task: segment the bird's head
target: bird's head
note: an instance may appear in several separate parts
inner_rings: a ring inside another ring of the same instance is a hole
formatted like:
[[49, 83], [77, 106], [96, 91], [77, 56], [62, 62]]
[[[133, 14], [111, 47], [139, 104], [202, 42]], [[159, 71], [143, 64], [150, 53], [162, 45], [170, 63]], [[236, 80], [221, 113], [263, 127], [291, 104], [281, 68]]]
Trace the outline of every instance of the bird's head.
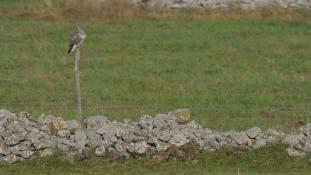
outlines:
[[76, 30], [78, 30], [78, 31], [83, 29], [78, 25], [76, 26]]

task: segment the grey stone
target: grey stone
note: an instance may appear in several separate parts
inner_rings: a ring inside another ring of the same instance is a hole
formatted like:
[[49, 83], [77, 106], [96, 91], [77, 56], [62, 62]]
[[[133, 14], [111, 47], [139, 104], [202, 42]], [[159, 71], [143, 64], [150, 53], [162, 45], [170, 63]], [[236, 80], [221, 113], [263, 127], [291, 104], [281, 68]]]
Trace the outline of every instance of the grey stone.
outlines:
[[13, 154], [10, 154], [8, 155], [3, 158], [5, 162], [9, 163], [10, 164], [15, 163], [19, 161], [24, 160], [22, 158]]
[[110, 142], [114, 143], [118, 141], [118, 139], [112, 131], [110, 131], [108, 132], [103, 134], [103, 140], [105, 140], [110, 143]]
[[117, 142], [115, 145], [115, 150], [120, 153], [125, 152], [123, 151], [127, 151], [126, 150], [125, 144], [124, 144], [121, 142]]
[[140, 154], [145, 154], [147, 150], [149, 147], [149, 145], [145, 142], [138, 142], [140, 143], [135, 143], [134, 146], [135, 153]]
[[262, 132], [260, 128], [256, 127], [253, 127], [251, 128], [247, 130], [246, 129], [246, 134], [247, 134], [249, 138], [254, 139]]
[[107, 123], [109, 123], [108, 119], [104, 116], [92, 116], [86, 119], [85, 120], [86, 125], [87, 123], [87, 128], [98, 129], [98, 127], [100, 127], [106, 124]]
[[[272, 6], [280, 7], [286, 9], [290, 8], [297, 9], [310, 9], [310, 2], [306, 0], [126, 0], [133, 4], [142, 6], [145, 8], [159, 7], [160, 8], [183, 9], [227, 9], [231, 7], [241, 9], [247, 11], [253, 10], [257, 10], [268, 7]], [[102, 0], [101, 3], [105, 3], [105, 0]]]
[[51, 140], [45, 139], [41, 139], [39, 142], [33, 143], [34, 147], [38, 150], [46, 148], [53, 148], [55, 146], [55, 142], [54, 144]]
[[7, 146], [4, 142], [2, 138], [0, 138], [0, 154], [5, 155], [11, 154], [10, 153], [10, 147]]
[[48, 148], [40, 150], [38, 152], [39, 157], [45, 157], [53, 155], [54, 151], [52, 148]]
[[257, 139], [259, 140], [254, 141], [256, 142], [251, 146], [256, 149], [256, 148], [260, 148], [266, 146], [267, 142], [266, 139]]
[[267, 143], [272, 144], [277, 144], [282, 143], [283, 139], [285, 138], [285, 134], [284, 132], [273, 129], [268, 129], [266, 132], [267, 139]]
[[165, 151], [169, 148], [169, 144], [168, 143], [160, 142], [161, 141], [155, 143], [156, 145], [156, 150], [159, 152]]
[[12, 135], [8, 137], [4, 137], [4, 140], [7, 145], [15, 145], [19, 143], [20, 142], [25, 139], [25, 135], [23, 134], [17, 133], [13, 133]]
[[110, 126], [108, 129], [108, 125], [101, 125], [103, 126], [98, 126], [96, 130], [96, 134], [97, 133], [102, 135], [108, 132], [111, 132], [110, 128], [111, 130]]
[[169, 143], [179, 147], [185, 145], [185, 144], [189, 143], [189, 141], [185, 135], [181, 133], [178, 133], [176, 134], [170, 139]]
[[76, 147], [76, 141], [75, 143], [74, 139], [66, 138], [57, 138], [57, 142], [68, 146], [71, 147]]
[[305, 144], [303, 150], [305, 152], [311, 152], [311, 134], [309, 134], [306, 139]]
[[86, 133], [91, 147], [96, 147], [100, 145], [102, 140], [102, 137], [100, 135], [96, 133], [94, 129], [87, 129], [87, 133]]
[[283, 141], [283, 144], [285, 144], [293, 146], [299, 144], [301, 139], [304, 139], [302, 138], [303, 136], [299, 134], [294, 134], [296, 135], [286, 135], [286, 136]]
[[40, 129], [49, 133], [50, 134], [55, 134], [60, 130], [66, 129], [65, 128], [65, 123], [64, 119], [60, 117], [56, 117], [51, 115], [45, 116], [46, 115], [41, 115], [38, 120], [38, 124], [41, 126]]
[[304, 156], [307, 154], [303, 152], [295, 149], [293, 148], [288, 148], [287, 151], [288, 155], [292, 157], [299, 157]]
[[172, 136], [169, 130], [165, 130], [161, 132], [158, 132], [157, 134], [157, 138], [162, 141], [167, 142], [171, 139]]
[[152, 117], [148, 115], [144, 115], [140, 120], [139, 122], [139, 126], [143, 129], [151, 130], [153, 127], [153, 119]]
[[135, 153], [135, 148], [134, 143], [131, 143], [127, 145], [126, 146], [127, 151], [131, 153]]
[[299, 128], [298, 131], [305, 134], [310, 134], [311, 130], [311, 123], [310, 123], [306, 124], [306, 125]]
[[200, 138], [205, 140], [210, 138], [213, 133], [213, 131], [207, 128], [206, 128], [202, 130], [198, 133], [198, 137], [200, 137]]
[[12, 150], [15, 150], [13, 149], [23, 151], [32, 149], [32, 143], [29, 141], [24, 141], [22, 142], [17, 145], [11, 147], [11, 151], [14, 153]]
[[230, 131], [228, 134], [228, 135], [230, 138], [232, 142], [232, 143], [240, 145], [246, 145], [249, 141], [249, 139], [246, 133], [247, 132], [242, 132]]
[[83, 150], [84, 149], [86, 144], [87, 144], [87, 138], [86, 131], [84, 129], [81, 129], [77, 130], [75, 134], [74, 139], [77, 144], [77, 148], [81, 150]]
[[173, 116], [169, 116], [166, 114], [157, 114], [153, 120], [153, 126], [156, 128], [165, 129], [176, 128], [178, 124], [176, 122], [174, 117]]
[[16, 114], [12, 113], [9, 111], [4, 109], [0, 109], [0, 120], [6, 119], [9, 118], [16, 118]]
[[62, 150], [60, 151], [66, 152], [70, 150], [70, 146], [63, 143], [58, 143], [57, 146], [58, 150]]
[[82, 128], [82, 127], [79, 121], [75, 120], [68, 120], [70, 121], [65, 121], [64, 125], [65, 129], [69, 130], [72, 134], [73, 133], [77, 130]]
[[95, 153], [96, 156], [102, 157], [106, 155], [106, 151], [104, 150], [106, 150], [104, 146], [100, 146], [96, 148]]
[[69, 130], [59, 130], [57, 133], [58, 136], [61, 137], [69, 137], [71, 133]]
[[23, 150], [25, 151], [20, 151], [16, 152], [16, 155], [20, 156], [26, 159], [28, 159], [32, 156], [33, 156], [35, 152], [30, 150]]

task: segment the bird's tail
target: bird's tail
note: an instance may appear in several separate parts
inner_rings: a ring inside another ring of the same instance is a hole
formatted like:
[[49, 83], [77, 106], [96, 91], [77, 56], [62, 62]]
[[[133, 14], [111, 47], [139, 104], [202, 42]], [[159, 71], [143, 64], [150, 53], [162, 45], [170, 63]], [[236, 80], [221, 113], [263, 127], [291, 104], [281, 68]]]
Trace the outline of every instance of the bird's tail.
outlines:
[[67, 53], [70, 54], [75, 50], [76, 45], [70, 45], [68, 50]]

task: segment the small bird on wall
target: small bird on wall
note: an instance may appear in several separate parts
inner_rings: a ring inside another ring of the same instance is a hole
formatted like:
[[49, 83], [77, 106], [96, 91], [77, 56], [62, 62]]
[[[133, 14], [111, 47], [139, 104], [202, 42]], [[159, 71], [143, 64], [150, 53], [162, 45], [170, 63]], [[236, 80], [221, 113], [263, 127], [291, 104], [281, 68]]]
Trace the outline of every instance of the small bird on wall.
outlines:
[[80, 26], [77, 26], [75, 31], [71, 36], [69, 44], [68, 54], [70, 54], [76, 51], [83, 42], [84, 41], [86, 37], [86, 33], [84, 31]]

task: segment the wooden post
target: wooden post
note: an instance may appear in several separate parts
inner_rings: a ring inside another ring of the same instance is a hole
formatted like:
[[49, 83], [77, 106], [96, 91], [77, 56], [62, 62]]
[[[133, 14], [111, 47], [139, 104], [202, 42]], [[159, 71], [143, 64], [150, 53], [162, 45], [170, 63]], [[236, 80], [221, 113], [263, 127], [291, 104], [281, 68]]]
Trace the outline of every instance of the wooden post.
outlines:
[[79, 71], [80, 67], [80, 53], [79, 48], [77, 48], [76, 53], [75, 69], [76, 77], [76, 82], [77, 98], [77, 106], [78, 112], [77, 110], [78, 115], [78, 119], [83, 127], [82, 107], [81, 104], [81, 100], [80, 83], [80, 69]]

